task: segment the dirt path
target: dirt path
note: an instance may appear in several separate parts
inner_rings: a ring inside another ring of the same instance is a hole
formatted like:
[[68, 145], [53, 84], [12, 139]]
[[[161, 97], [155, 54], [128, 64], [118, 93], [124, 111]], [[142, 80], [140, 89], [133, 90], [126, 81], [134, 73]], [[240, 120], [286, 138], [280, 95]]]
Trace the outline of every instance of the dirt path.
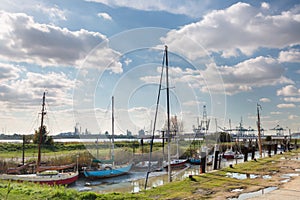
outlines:
[[268, 200], [277, 200], [275, 199], [284, 200], [284, 199], [291, 200], [299, 200], [300, 198], [300, 176], [296, 176], [298, 177], [293, 177], [290, 181], [280, 186], [279, 189], [273, 191], [260, 196], [259, 197], [251, 198], [251, 200], [257, 200], [261, 199]]

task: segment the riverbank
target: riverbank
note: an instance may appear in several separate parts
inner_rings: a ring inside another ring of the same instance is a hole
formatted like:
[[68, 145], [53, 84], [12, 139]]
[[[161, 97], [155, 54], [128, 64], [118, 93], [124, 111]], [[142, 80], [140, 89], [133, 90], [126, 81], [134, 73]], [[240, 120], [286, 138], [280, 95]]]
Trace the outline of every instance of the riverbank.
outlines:
[[[9, 189], [8, 199], [30, 199], [54, 199], [141, 199], [215, 199], [226, 199], [239, 197], [239, 195], [271, 187], [278, 187], [279, 189], [265, 195], [273, 194], [283, 190], [282, 195], [288, 195], [287, 191], [288, 185], [294, 183], [294, 179], [298, 181], [300, 162], [300, 150], [296, 151], [288, 152], [270, 157], [265, 158], [234, 165], [230, 167], [204, 174], [191, 176], [182, 181], [177, 181], [161, 186], [137, 193], [121, 193], [99, 194], [92, 192], [78, 192], [74, 190], [62, 187], [55, 187], [41, 186], [28, 183], [24, 184], [16, 183], [0, 182], [0, 198], [5, 197]], [[297, 181], [295, 184], [300, 184]]]
[[299, 189], [300, 183], [300, 176], [296, 177], [292, 177], [294, 178], [289, 182], [282, 185], [281, 186], [279, 189], [273, 191], [262, 195], [258, 197], [251, 198], [250, 200], [262, 200], [262, 199], [266, 200], [283, 199], [296, 200], [300, 199], [300, 187]]
[[[227, 177], [232, 177], [231, 179], [226, 181], [223, 186], [210, 190], [214, 192], [208, 197], [211, 199], [247, 199], [243, 197], [258, 199], [266, 199], [262, 197], [268, 198], [268, 195], [275, 193], [275, 196], [269, 198], [272, 199], [278, 199], [277, 192], [281, 193], [282, 197], [289, 194], [287, 189], [291, 184], [294, 188], [294, 192], [299, 196], [295, 199], [299, 199], [300, 195], [299, 189], [297, 187], [300, 175], [300, 150], [288, 152], [257, 160], [239, 164], [232, 167], [226, 168], [214, 173], [213, 177], [224, 172]], [[261, 190], [261, 193], [265, 193], [264, 196], [259, 195]], [[267, 193], [269, 189], [274, 190], [274, 191]], [[192, 197], [191, 199], [197, 199]]]

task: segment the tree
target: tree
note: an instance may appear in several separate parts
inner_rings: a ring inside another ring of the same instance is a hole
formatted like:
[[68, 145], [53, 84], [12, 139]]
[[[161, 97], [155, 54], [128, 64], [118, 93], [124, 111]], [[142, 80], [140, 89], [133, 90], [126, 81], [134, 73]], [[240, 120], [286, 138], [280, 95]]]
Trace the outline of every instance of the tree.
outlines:
[[[170, 131], [171, 135], [173, 133], [175, 136], [178, 133], [183, 132], [183, 122], [178, 120], [176, 114], [174, 117], [173, 115], [170, 119]], [[168, 127], [167, 126], [167, 121], [166, 119], [163, 130], [165, 130], [166, 131]]]
[[23, 137], [24, 141], [23, 140], [24, 144], [30, 144], [31, 139], [32, 141], [33, 136], [31, 135], [24, 135], [24, 139]]
[[52, 145], [53, 145], [54, 142], [52, 137], [50, 136], [48, 136], [48, 134], [46, 126], [44, 125], [42, 128], [42, 130], [41, 135], [40, 133], [40, 129], [41, 129], [40, 127], [37, 131], [36, 129], [33, 137], [33, 142], [34, 144], [38, 144], [40, 142], [40, 134], [42, 137], [41, 142], [41, 144]]

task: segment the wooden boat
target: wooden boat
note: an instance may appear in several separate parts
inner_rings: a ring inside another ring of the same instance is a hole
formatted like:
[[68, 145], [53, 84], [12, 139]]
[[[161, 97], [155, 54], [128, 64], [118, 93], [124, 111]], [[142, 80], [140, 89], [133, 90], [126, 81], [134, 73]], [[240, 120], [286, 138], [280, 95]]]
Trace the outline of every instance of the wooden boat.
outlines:
[[[1, 180], [7, 180], [18, 181], [23, 182], [23, 181], [43, 184], [54, 185], [68, 185], [74, 183], [78, 178], [78, 166], [76, 170], [77, 171], [65, 172], [59, 172], [59, 170], [66, 170], [64, 169], [74, 168], [75, 164], [59, 166], [40, 166], [41, 160], [41, 140], [38, 146], [38, 158], [36, 166], [36, 173], [28, 174], [21, 174], [21, 171], [28, 167], [28, 166], [33, 164], [34, 163], [29, 163], [19, 167], [12, 169], [8, 169], [6, 174], [2, 174], [0, 177]], [[40, 138], [42, 137], [43, 118], [46, 113], [44, 108], [45, 104], [45, 92], [44, 92], [43, 96], [42, 113], [41, 111], [42, 118], [41, 116]]]
[[[188, 159], [172, 159], [170, 163], [171, 169], [182, 169], [186, 167], [188, 162]], [[164, 167], [167, 171], [168, 169], [168, 165], [167, 161], [164, 165]]]
[[3, 174], [0, 176], [2, 180], [20, 181], [23, 182], [31, 182], [43, 184], [54, 185], [68, 185], [74, 183], [78, 178], [78, 171], [72, 172], [65, 172], [61, 173], [55, 170], [50, 170], [52, 171], [45, 171], [40, 173], [30, 174], [16, 174], [18, 175], [10, 174]]
[[[94, 159], [93, 158], [92, 163], [97, 163], [98, 167], [97, 168], [93, 168], [89, 167], [90, 168], [84, 168], [84, 174], [86, 178], [93, 179], [97, 179], [114, 177], [123, 175], [129, 173], [132, 167], [132, 163], [125, 165], [119, 166], [115, 166], [114, 159], [114, 97], [112, 97], [112, 135], [111, 140], [112, 138], [111, 158], [110, 160], [102, 160]], [[112, 163], [110, 164], [105, 164], [107, 163]]]
[[235, 152], [234, 152], [230, 149], [231, 150], [227, 150], [224, 152], [222, 157], [226, 159], [234, 159], [235, 157]]

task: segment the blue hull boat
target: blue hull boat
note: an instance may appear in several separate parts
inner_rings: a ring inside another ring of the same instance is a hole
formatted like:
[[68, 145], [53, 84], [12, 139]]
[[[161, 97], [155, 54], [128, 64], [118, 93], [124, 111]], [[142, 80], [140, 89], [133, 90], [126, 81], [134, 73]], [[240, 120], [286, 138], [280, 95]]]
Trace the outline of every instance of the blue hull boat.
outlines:
[[201, 159], [199, 158], [189, 158], [188, 162], [189, 160], [189, 164], [190, 163], [194, 165], [200, 165], [201, 163]]
[[130, 164], [128, 165], [116, 168], [106, 167], [104, 169], [92, 170], [84, 170], [84, 174], [86, 178], [95, 179], [108, 178], [112, 177], [119, 176], [129, 173], [130, 170], [132, 166], [132, 164]]

